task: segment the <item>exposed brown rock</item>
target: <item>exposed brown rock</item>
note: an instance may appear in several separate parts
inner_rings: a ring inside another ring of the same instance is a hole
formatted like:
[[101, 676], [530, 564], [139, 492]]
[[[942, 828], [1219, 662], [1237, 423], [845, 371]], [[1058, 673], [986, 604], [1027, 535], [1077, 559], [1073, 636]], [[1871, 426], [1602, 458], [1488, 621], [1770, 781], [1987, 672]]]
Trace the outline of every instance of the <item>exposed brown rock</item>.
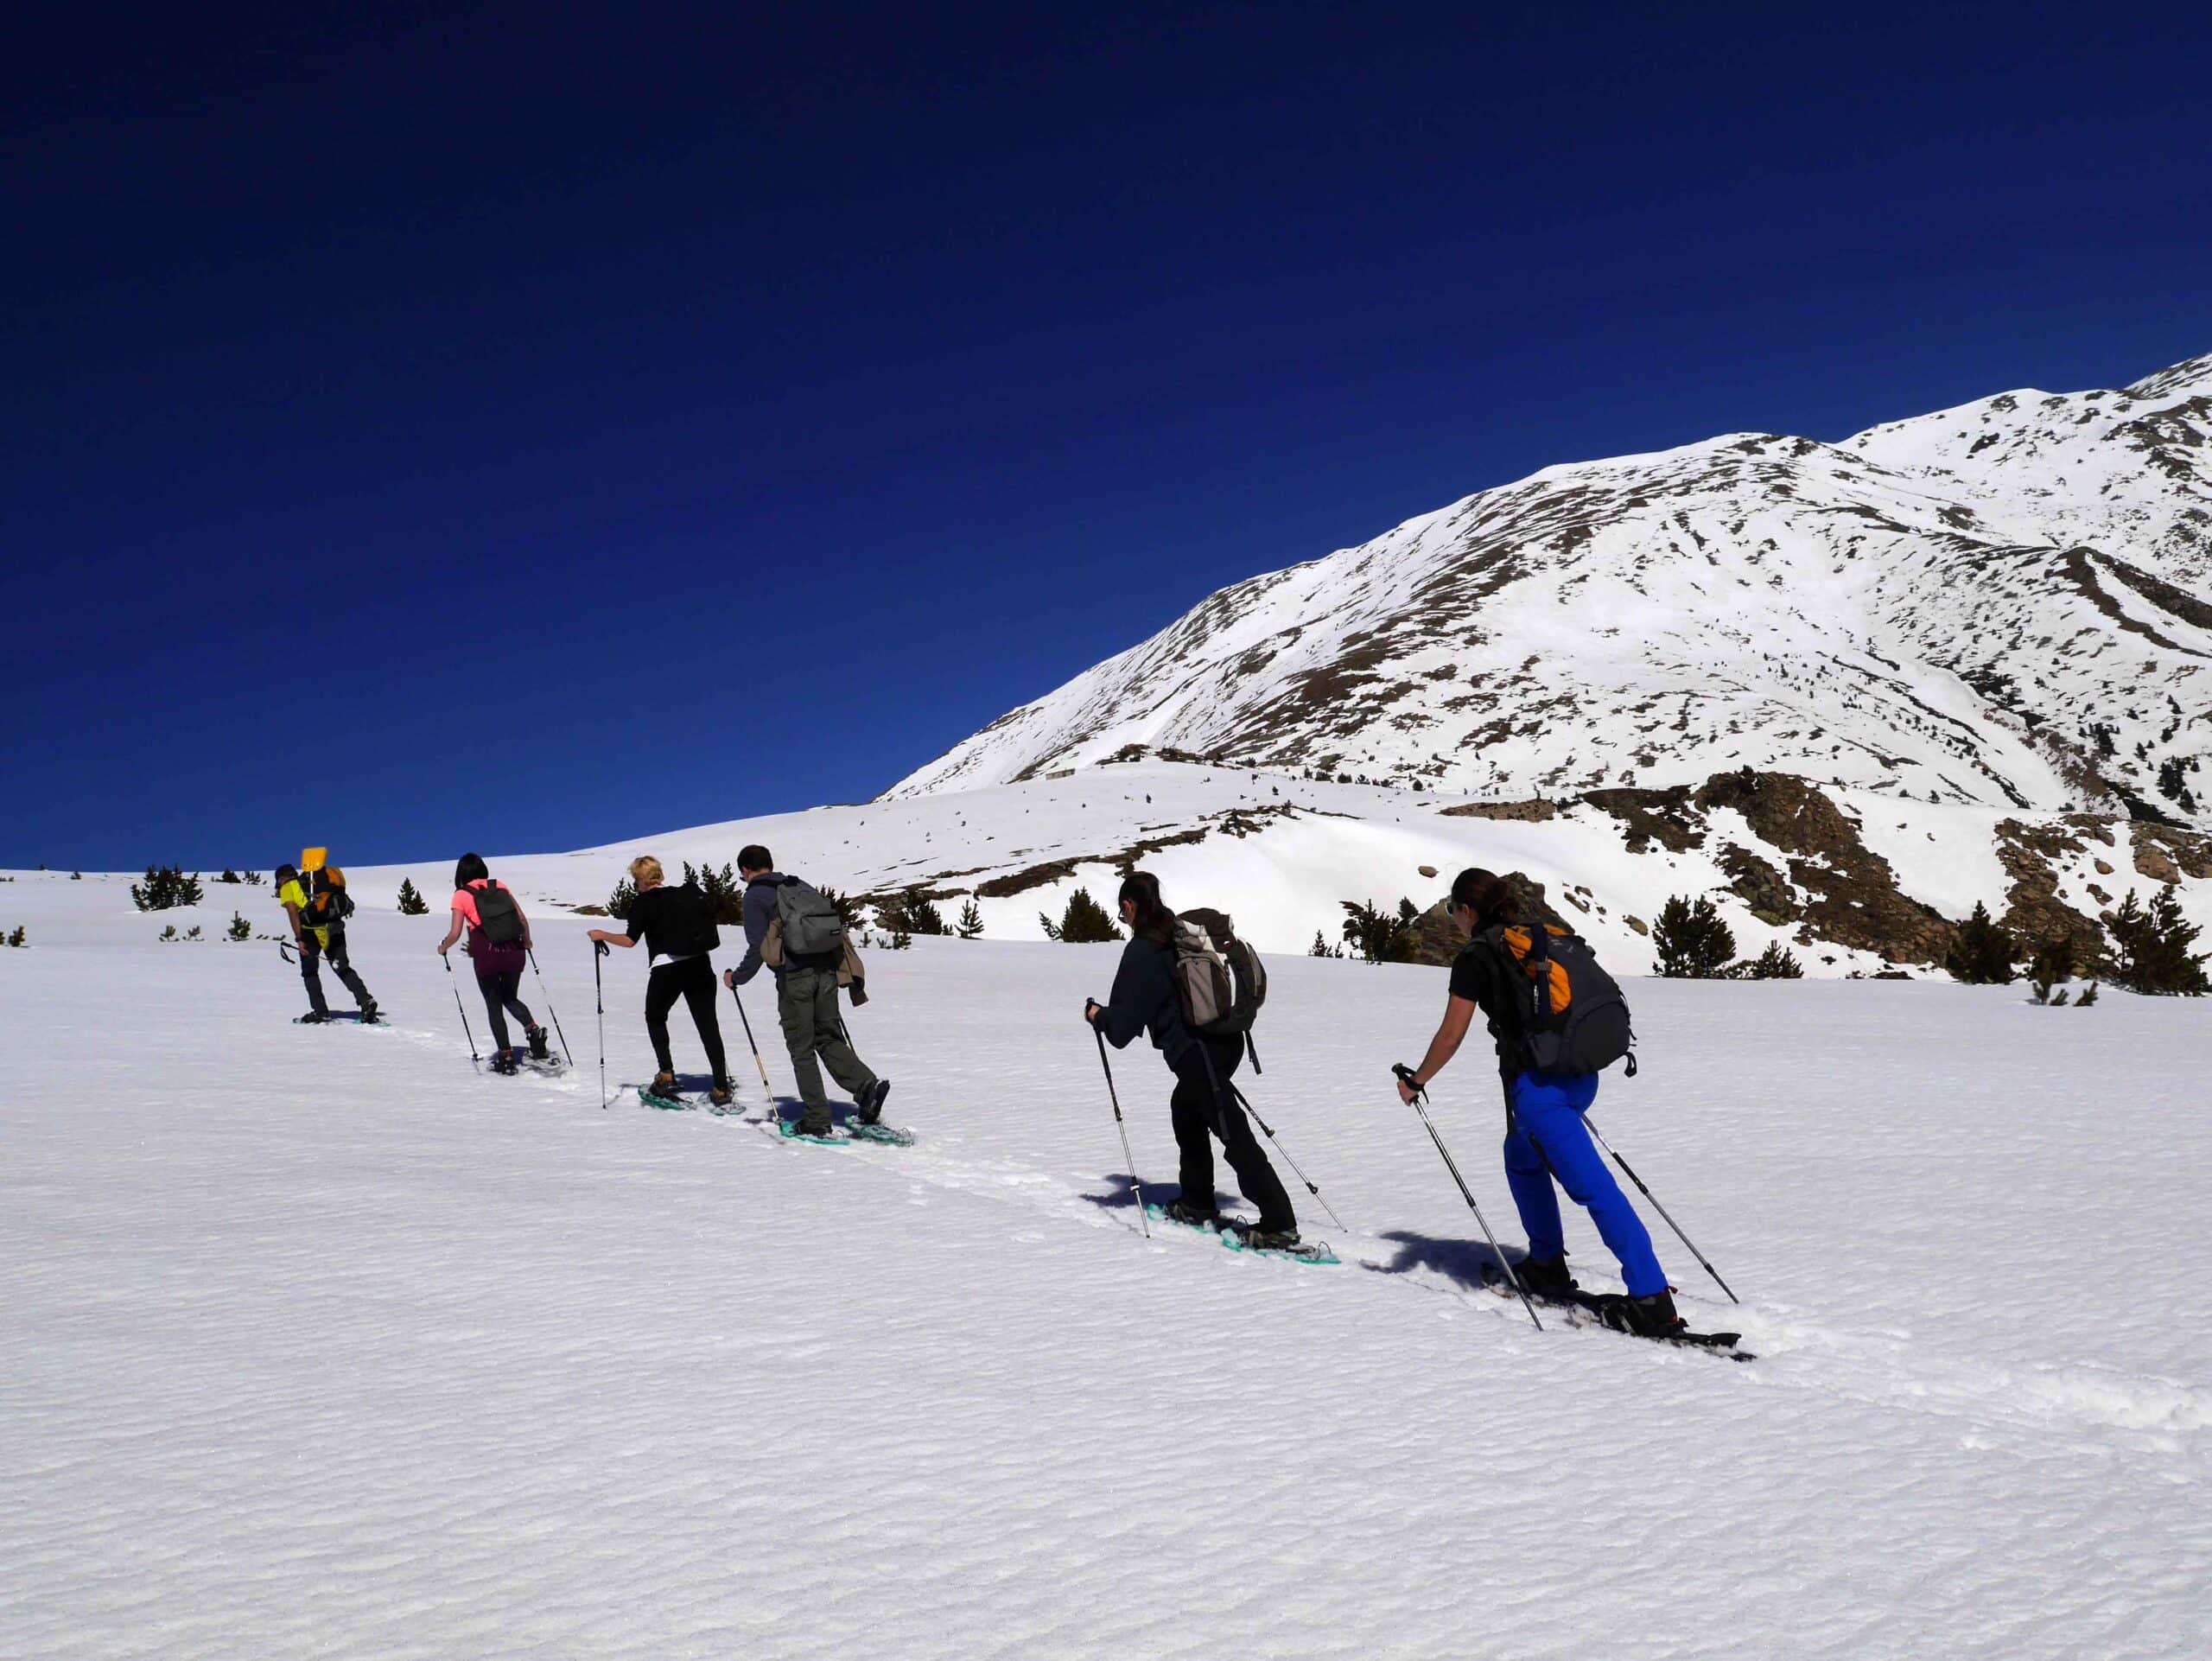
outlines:
[[1683, 852], [1702, 846], [1705, 839], [1704, 824], [1691, 806], [1689, 786], [1680, 786], [1662, 790], [1624, 786], [1585, 792], [1580, 799], [1624, 821], [1625, 844], [1632, 853], [1645, 853], [1654, 841], [1672, 851]]
[[1481, 802], [1464, 804], [1440, 810], [1442, 816], [1478, 818], [1493, 820], [1541, 823], [1551, 821], [1557, 817], [1557, 805], [1551, 800], [1541, 798], [1513, 802]]
[[2080, 963], [2094, 963], [2105, 951], [2104, 932], [2098, 923], [2059, 900], [2054, 862], [2078, 856], [2086, 850], [2077, 826], [2069, 824], [2031, 825], [2009, 818], [1996, 826], [1996, 854], [2010, 881], [2003, 925], [2031, 947], [2063, 940]]
[[2212, 877], [2212, 836], [2139, 821], [2130, 826], [2134, 863], [2139, 873], [2163, 883], [2177, 881], [2182, 874], [2195, 878]]
[[1878, 954], [1886, 960], [1918, 963], [1942, 962], [1955, 939], [1955, 926], [1900, 891], [1888, 862], [1866, 847], [1855, 825], [1824, 792], [1801, 777], [1745, 770], [1713, 775], [1696, 793], [1699, 809], [1732, 808], [1741, 813], [1761, 839], [1792, 856], [1788, 878], [1811, 898], [1802, 906], [1801, 945], [1824, 941]]
[[1802, 912], [1785, 876], [1776, 866], [1736, 844], [1727, 844], [1718, 862], [1731, 878], [1731, 889], [1744, 899], [1757, 919], [1775, 927], [1797, 920]]

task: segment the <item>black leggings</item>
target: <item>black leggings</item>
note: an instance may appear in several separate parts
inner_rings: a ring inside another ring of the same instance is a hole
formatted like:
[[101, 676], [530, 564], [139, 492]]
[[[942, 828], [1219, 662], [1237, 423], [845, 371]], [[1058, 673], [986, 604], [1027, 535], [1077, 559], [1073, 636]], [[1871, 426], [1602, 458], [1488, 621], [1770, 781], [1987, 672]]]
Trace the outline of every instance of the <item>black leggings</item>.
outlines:
[[518, 996], [522, 977], [520, 970], [478, 977], [478, 984], [486, 1003], [495, 1047], [502, 1051], [512, 1047], [505, 1015], [511, 1011], [528, 1030], [537, 1026], [531, 1011]]
[[703, 954], [673, 963], [663, 962], [650, 971], [645, 1018], [660, 1072], [674, 1074], [667, 1018], [680, 996], [687, 1004], [706, 1051], [713, 1079], [718, 1082], [727, 1078], [726, 1059], [716, 1015], [716, 979], [709, 957]]
[[1253, 1135], [1247, 1116], [1231, 1096], [1227, 1084], [1243, 1058], [1242, 1038], [1198, 1039], [1172, 1065], [1177, 1081], [1171, 1100], [1173, 1129], [1179, 1147], [1182, 1197], [1196, 1204], [1211, 1208], [1214, 1200], [1214, 1164], [1211, 1137], [1218, 1136], [1243, 1197], [1259, 1209], [1258, 1226], [1271, 1231], [1289, 1231], [1296, 1226], [1291, 1200]]

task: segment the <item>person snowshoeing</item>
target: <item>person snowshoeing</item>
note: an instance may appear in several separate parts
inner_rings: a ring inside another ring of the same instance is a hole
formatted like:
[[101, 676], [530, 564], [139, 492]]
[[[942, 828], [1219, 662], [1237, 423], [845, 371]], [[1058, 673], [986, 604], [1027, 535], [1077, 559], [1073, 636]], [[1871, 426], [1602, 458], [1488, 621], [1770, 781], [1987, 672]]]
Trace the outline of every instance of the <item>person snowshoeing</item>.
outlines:
[[289, 862], [280, 865], [274, 875], [278, 899], [289, 915], [302, 979], [310, 1000], [310, 1011], [300, 1020], [311, 1025], [331, 1019], [320, 977], [319, 961], [327, 956], [335, 974], [356, 1000], [361, 1022], [374, 1021], [378, 1006], [350, 963], [345, 936], [345, 919], [353, 912], [342, 871], [328, 864], [326, 850], [312, 849], [302, 853], [305, 875]]
[[1124, 1048], [1141, 1033], [1147, 1033], [1175, 1078], [1170, 1112], [1179, 1155], [1180, 1194], [1163, 1209], [1172, 1220], [1200, 1226], [1218, 1223], [1212, 1139], [1218, 1138], [1243, 1196], [1260, 1211], [1256, 1223], [1243, 1231], [1249, 1246], [1280, 1250], [1299, 1244], [1299, 1231], [1289, 1195], [1253, 1135], [1247, 1116], [1224, 1086], [1244, 1057], [1243, 1036], [1203, 1037], [1190, 1031], [1175, 984], [1174, 913], [1164, 906], [1157, 878], [1138, 870], [1125, 879], [1119, 890], [1119, 913], [1130, 932], [1107, 1004], [1087, 1000], [1084, 1017], [1116, 1048]]
[[518, 994], [532, 944], [527, 917], [509, 890], [490, 877], [482, 857], [472, 852], [462, 856], [455, 867], [451, 926], [436, 951], [444, 958], [467, 928], [469, 939], [467, 947], [488, 1014], [495, 1049], [491, 1065], [496, 1072], [512, 1076], [519, 1070], [505, 1020], [510, 1011], [523, 1023], [531, 1060], [542, 1062], [550, 1060], [546, 1034]]
[[1563, 1229], [1554, 1181], [1587, 1212], [1620, 1265], [1629, 1295], [1613, 1301], [1605, 1313], [1629, 1330], [1657, 1337], [1684, 1329], [1647, 1231], [1598, 1152], [1582, 1118], [1595, 1099], [1598, 1074], [1548, 1074], [1527, 1065], [1522, 1015], [1528, 977], [1503, 942], [1503, 930], [1522, 924], [1519, 905], [1510, 885], [1490, 871], [1471, 868], [1459, 873], [1447, 901], [1448, 915], [1465, 944], [1452, 964], [1446, 1013], [1420, 1065], [1397, 1082], [1399, 1095], [1407, 1104], [1452, 1060], [1479, 1009], [1495, 1042], [1509, 1114], [1503, 1161], [1528, 1241], [1528, 1256], [1516, 1270], [1529, 1295], [1557, 1297], [1577, 1289], [1565, 1260]]
[[715, 1007], [715, 984], [710, 954], [719, 943], [711, 904], [695, 885], [665, 888], [664, 869], [658, 859], [646, 855], [632, 861], [628, 869], [636, 893], [622, 932], [593, 928], [588, 937], [595, 943], [630, 949], [642, 939], [648, 947], [650, 968], [645, 1017], [658, 1069], [649, 1092], [665, 1100], [677, 1099], [667, 1018], [679, 997], [687, 1004], [707, 1054], [711, 1073], [709, 1102], [721, 1108], [734, 1099]]
[[[804, 1108], [797, 1134], [821, 1138], [833, 1133], [835, 1122], [821, 1076], [823, 1066], [853, 1099], [861, 1125], [877, 1124], [891, 1084], [863, 1064], [852, 1047], [837, 1008], [838, 973], [844, 950], [842, 922], [837, 920], [835, 950], [796, 951], [780, 929], [781, 962], [773, 965], [780, 1023]], [[772, 856], [765, 845], [751, 844], [741, 850], [736, 862], [747, 885], [743, 907], [747, 950], [739, 966], [723, 977], [733, 989], [749, 983], [763, 967], [771, 925], [779, 921], [779, 892], [791, 887], [811, 892], [774, 869]], [[855, 990], [855, 1003], [865, 995]]]

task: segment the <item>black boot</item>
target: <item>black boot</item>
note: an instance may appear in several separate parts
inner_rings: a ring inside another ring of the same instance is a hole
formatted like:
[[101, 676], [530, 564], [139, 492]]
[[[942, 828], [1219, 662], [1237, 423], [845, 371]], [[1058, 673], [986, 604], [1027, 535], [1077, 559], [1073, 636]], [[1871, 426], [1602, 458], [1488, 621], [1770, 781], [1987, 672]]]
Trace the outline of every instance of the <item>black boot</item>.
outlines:
[[378, 1007], [378, 1002], [372, 997], [365, 997], [360, 1002], [359, 1015], [360, 1024], [372, 1024], [377, 1020]]
[[879, 1078], [856, 1104], [858, 1121], [864, 1125], [872, 1125], [880, 1122], [883, 1105], [891, 1086], [889, 1079]]
[[299, 1024], [323, 1024], [330, 1019], [327, 1011], [312, 1009], [298, 1019]]
[[529, 1053], [531, 1059], [543, 1061], [550, 1059], [545, 1028], [541, 1026], [532, 1026], [526, 1028]]
[[512, 1049], [507, 1048], [496, 1051], [490, 1062], [493, 1072], [503, 1075], [516, 1075], [519, 1071]]
[[1599, 1313], [1605, 1324], [1624, 1332], [1655, 1338], [1670, 1337], [1687, 1329], [1687, 1323], [1675, 1310], [1670, 1290], [1665, 1289], [1643, 1298], [1623, 1295], [1605, 1299]]
[[1219, 1214], [1217, 1208], [1210, 1203], [1203, 1203], [1184, 1197], [1179, 1197], [1166, 1205], [1161, 1214], [1170, 1221], [1198, 1227], [1207, 1227], [1217, 1222]]
[[1548, 1259], [1525, 1258], [1514, 1267], [1522, 1287], [1532, 1298], [1560, 1298], [1577, 1289], [1577, 1283], [1566, 1266], [1565, 1257], [1561, 1256]]
[[1268, 1250], [1280, 1251], [1296, 1246], [1300, 1242], [1300, 1234], [1295, 1226], [1272, 1228], [1262, 1223], [1254, 1223], [1237, 1230], [1248, 1249], [1264, 1251]]

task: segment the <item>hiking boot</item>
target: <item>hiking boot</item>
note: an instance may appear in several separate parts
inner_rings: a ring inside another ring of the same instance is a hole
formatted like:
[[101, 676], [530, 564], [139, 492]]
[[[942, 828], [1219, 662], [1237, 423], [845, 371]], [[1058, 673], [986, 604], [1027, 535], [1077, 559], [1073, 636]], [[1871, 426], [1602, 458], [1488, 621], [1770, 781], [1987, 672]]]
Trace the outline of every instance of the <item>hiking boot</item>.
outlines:
[[1525, 1258], [1514, 1267], [1522, 1287], [1530, 1296], [1535, 1298], [1555, 1298], [1566, 1296], [1577, 1289], [1577, 1283], [1569, 1271], [1562, 1255], [1550, 1259]]
[[364, 1024], [372, 1023], [377, 1018], [379, 1006], [373, 998], [367, 998], [361, 1002], [359, 1013], [359, 1021]]
[[543, 1026], [532, 1026], [526, 1028], [529, 1053], [532, 1060], [543, 1061], [550, 1059], [546, 1031]]
[[646, 1087], [645, 1093], [668, 1099], [676, 1099], [678, 1095], [678, 1083], [671, 1072], [658, 1072], [650, 1085]]
[[1162, 1208], [1162, 1215], [1170, 1221], [1197, 1227], [1205, 1227], [1216, 1225], [1219, 1219], [1218, 1211], [1211, 1204], [1202, 1206], [1192, 1200], [1179, 1197]]
[[834, 1134], [835, 1127], [834, 1121], [826, 1111], [818, 1116], [810, 1111], [803, 1116], [796, 1127], [796, 1135], [819, 1138], [829, 1138]]
[[714, 1079], [709, 1090], [709, 1098], [710, 1104], [718, 1108], [726, 1108], [732, 1104], [734, 1098], [734, 1089], [730, 1080], [725, 1078]]
[[327, 1010], [311, 1010], [298, 1018], [299, 1024], [321, 1024], [327, 1022], [330, 1018]]
[[495, 1073], [511, 1076], [518, 1073], [518, 1067], [512, 1048], [498, 1051], [491, 1059], [490, 1065]]
[[1300, 1242], [1299, 1231], [1294, 1226], [1284, 1228], [1271, 1228], [1255, 1223], [1237, 1230], [1246, 1248], [1252, 1250], [1282, 1250], [1297, 1246]]
[[865, 1125], [873, 1125], [880, 1121], [883, 1105], [891, 1086], [888, 1079], [878, 1078], [861, 1100], [856, 1103], [859, 1122]]
[[1650, 1337], [1666, 1338], [1687, 1329], [1687, 1323], [1675, 1310], [1670, 1290], [1666, 1289], [1643, 1298], [1624, 1295], [1605, 1298], [1599, 1313], [1605, 1324], [1619, 1331]]

